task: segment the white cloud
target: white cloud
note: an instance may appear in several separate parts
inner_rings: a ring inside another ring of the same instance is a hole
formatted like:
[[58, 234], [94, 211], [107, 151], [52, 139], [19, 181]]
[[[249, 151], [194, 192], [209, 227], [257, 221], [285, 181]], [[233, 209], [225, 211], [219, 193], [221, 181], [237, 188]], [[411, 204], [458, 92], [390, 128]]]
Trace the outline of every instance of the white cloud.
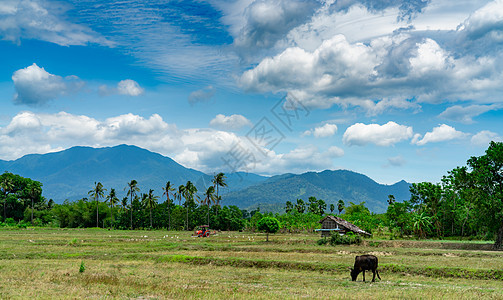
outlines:
[[120, 81], [117, 86], [117, 90], [119, 94], [133, 96], [138, 96], [142, 94], [143, 94], [144, 90], [136, 81], [130, 79], [127, 79]]
[[[147, 118], [132, 114], [121, 115], [101, 120], [82, 115], [75, 115], [64, 112], [53, 114], [40, 114], [32, 112], [22, 112], [12, 118], [9, 124], [0, 128], [0, 159], [15, 159], [27, 154], [58, 151], [76, 145], [97, 147], [112, 146], [119, 144], [132, 144], [171, 157], [184, 166], [208, 172], [223, 171], [243, 171], [273, 174], [298, 171], [321, 170], [332, 167], [332, 160], [344, 155], [344, 150], [334, 146], [325, 151], [321, 151], [315, 146], [311, 145], [300, 147], [286, 153], [278, 153], [264, 149], [258, 149], [245, 137], [230, 132], [211, 129], [197, 128], [180, 130], [175, 125], [166, 123], [161, 116], [154, 114]], [[242, 148], [239, 156], [233, 156], [237, 144]], [[223, 161], [237, 158], [241, 160], [230, 163]]]
[[217, 90], [211, 85], [206, 87], [205, 88], [194, 91], [189, 95], [188, 100], [191, 105], [193, 105], [199, 102], [205, 102], [209, 100], [215, 95], [216, 91]]
[[469, 38], [475, 40], [488, 36], [492, 39], [499, 41], [503, 41], [503, 0], [494, 0], [496, 1], [491, 1], [473, 13], [462, 23], [459, 29], [461, 32]]
[[1, 39], [11, 41], [20, 44], [22, 39], [36, 39], [53, 43], [64, 46], [77, 45], [85, 45], [89, 43], [95, 43], [110, 46], [114, 44], [109, 41], [88, 27], [70, 22], [66, 20], [66, 12], [70, 9], [70, 5], [52, 1], [24, 0], [2, 0], [0, 7], [0, 35]]
[[398, 167], [403, 165], [406, 164], [406, 160], [400, 155], [399, 156], [391, 157], [386, 160], [388, 160], [388, 164], [389, 166], [393, 166]]
[[486, 112], [493, 110], [499, 109], [499, 107], [495, 105], [470, 105], [465, 107], [456, 105], [446, 109], [446, 110], [439, 115], [439, 117], [459, 122], [466, 124], [470, 124], [474, 123], [473, 118], [478, 116]]
[[503, 141], [503, 137], [498, 134], [497, 133], [486, 130], [479, 132], [473, 136], [472, 135], [471, 142], [474, 145], [488, 147], [489, 143], [492, 141], [499, 142]]
[[379, 146], [391, 146], [401, 141], [406, 140], [411, 138], [413, 134], [413, 128], [404, 125], [400, 125], [391, 121], [383, 125], [373, 124], [366, 125], [362, 123], [358, 123], [351, 126], [346, 130], [343, 136], [343, 142], [347, 145], [354, 145], [363, 146], [369, 143], [372, 143]]
[[[246, 90], [260, 92], [292, 92], [302, 96], [303, 103], [311, 107], [326, 108], [336, 103], [344, 107], [359, 106], [367, 110], [367, 115], [376, 115], [393, 108], [418, 110], [421, 102], [437, 103], [464, 100], [482, 103], [502, 102], [503, 91], [501, 87], [503, 80], [503, 75], [500, 71], [503, 66], [501, 47], [503, 40], [501, 9], [503, 0], [496, 0], [467, 17], [475, 5], [463, 3], [459, 11], [446, 14], [451, 18], [444, 24], [443, 20], [434, 20], [433, 16], [438, 17], [440, 7], [447, 5], [433, 2], [428, 7], [412, 6], [406, 9], [410, 3], [401, 5], [379, 3], [379, 10], [367, 2], [349, 1], [326, 2], [323, 7], [317, 10], [309, 21], [292, 29], [283, 41], [284, 48], [278, 47], [276, 53], [264, 58], [242, 74], [238, 83]], [[418, 23], [422, 30], [415, 30], [416, 19], [403, 18], [409, 22], [396, 21], [396, 16], [403, 14], [411, 16], [420, 13]], [[466, 21], [460, 29], [453, 31], [453, 20], [459, 21], [464, 12]], [[374, 24], [375, 30], [366, 28], [367, 24]], [[360, 24], [367, 29], [360, 30]], [[358, 35], [363, 32], [368, 36]]]
[[77, 76], [68, 76], [64, 78], [60, 76], [48, 73], [45, 69], [39, 67], [34, 62], [31, 66], [15, 71], [12, 76], [16, 92], [14, 96], [14, 102], [17, 104], [34, 105], [34, 106], [43, 104], [60, 96], [68, 94], [76, 91], [82, 87], [84, 83]]
[[329, 169], [333, 167], [333, 159], [340, 157], [344, 155], [344, 151], [336, 146], [330, 147], [327, 151], [321, 152], [315, 145], [306, 145], [294, 149], [287, 153], [282, 154], [278, 154], [273, 151], [268, 152], [267, 157], [256, 155], [258, 159], [256, 163], [250, 163], [247, 167], [254, 172], [262, 174], [279, 174], [289, 172], [300, 173], [308, 171], [319, 171]]
[[251, 52], [259, 50], [262, 48], [271, 48], [280, 40], [292, 29], [309, 19], [314, 10], [315, 6], [320, 5], [315, 1], [283, 0], [275, 1], [263, 0], [261, 1], [253, 1], [243, 10], [244, 22], [241, 28], [235, 38], [234, 43], [241, 52]]
[[421, 146], [433, 142], [442, 142], [465, 137], [466, 135], [465, 133], [458, 131], [454, 128], [450, 126], [445, 124], [441, 124], [440, 126], [433, 128], [432, 132], [427, 132], [421, 140], [419, 140], [419, 136], [415, 136], [414, 140], [411, 142]]
[[226, 116], [222, 114], [218, 114], [215, 118], [210, 121], [210, 126], [214, 128], [225, 130], [238, 130], [246, 126], [252, 126], [252, 123], [245, 117], [241, 115], [235, 114], [230, 116]]
[[303, 133], [303, 136], [312, 134], [314, 137], [319, 138], [332, 136], [337, 132], [338, 128], [336, 124], [326, 123], [328, 124], [322, 125], [324, 126], [314, 128], [314, 130], [308, 130]]

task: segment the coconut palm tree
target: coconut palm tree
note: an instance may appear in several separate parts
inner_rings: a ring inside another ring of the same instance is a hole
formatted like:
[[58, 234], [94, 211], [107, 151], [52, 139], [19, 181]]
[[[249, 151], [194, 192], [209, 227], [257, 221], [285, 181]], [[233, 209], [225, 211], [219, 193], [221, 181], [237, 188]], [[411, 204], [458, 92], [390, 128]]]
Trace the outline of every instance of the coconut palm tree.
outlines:
[[186, 230], [188, 230], [188, 225], [189, 227], [188, 220], [188, 216], [189, 206], [194, 200], [194, 196], [197, 192], [197, 188], [196, 188], [191, 181], [187, 181], [186, 185], [185, 186], [183, 196], [184, 194], [186, 209]]
[[106, 190], [100, 182], [96, 183], [95, 181], [95, 187], [87, 193], [96, 200], [97, 215], [97, 227], [99, 227], [99, 197], [104, 197], [104, 193]]
[[41, 196], [42, 191], [41, 184], [42, 183], [34, 181], [30, 183], [28, 187], [28, 195], [31, 200], [31, 222], [33, 226], [34, 201], [35, 199], [39, 199]]
[[184, 196], [185, 191], [185, 187], [184, 185], [180, 185], [178, 188], [178, 197], [180, 207], [181, 205], [181, 200], [182, 196]]
[[219, 208], [220, 203], [219, 194], [219, 187], [226, 187], [227, 185], [227, 183], [225, 181], [226, 177], [224, 173], [220, 172], [221, 173], [216, 174], [213, 179], [212, 181], [214, 185], [213, 185], [216, 190], [217, 203], [216, 204]]
[[[119, 199], [117, 198], [115, 189], [113, 188], [112, 187], [108, 196], [107, 194], [107, 200], [109, 201], [110, 205], [111, 220], [110, 223], [110, 230], [112, 229], [113, 219], [113, 209], [114, 205], [118, 203]], [[126, 200], [127, 202], [127, 197]]]
[[133, 198], [137, 195], [135, 194], [140, 192], [140, 190], [137, 186], [137, 184], [138, 184], [136, 180], [130, 180], [132, 181], [128, 183], [126, 188], [124, 189], [128, 189], [127, 196], [131, 197], [130, 198], [130, 205], [131, 203], [130, 212], [130, 228], [132, 231], [133, 227], [132, 218], [133, 202]]
[[166, 184], [166, 186], [162, 188], [163, 190], [163, 195], [166, 195], [167, 200], [166, 201], [168, 213], [168, 230], [172, 229], [171, 228], [170, 203], [169, 193], [176, 190], [175, 189], [171, 184], [169, 180]]
[[341, 213], [343, 209], [344, 211], [345, 204], [343, 200], [341, 198], [338, 202], [338, 206], [339, 216]]
[[155, 191], [152, 189], [150, 189], [148, 194], [144, 194], [143, 203], [145, 207], [149, 209], [150, 221], [150, 225], [151, 229], [153, 227], [152, 218], [152, 210], [157, 204], [159, 197], [154, 195], [153, 192]]
[[212, 202], [216, 202], [214, 201], [218, 198], [214, 195], [215, 191], [215, 188], [212, 186], [210, 186], [206, 191], [204, 195], [205, 195], [205, 200], [204, 198], [203, 204], [207, 205], [207, 216], [208, 220], [207, 224], [209, 227], [209, 221], [210, 203]]

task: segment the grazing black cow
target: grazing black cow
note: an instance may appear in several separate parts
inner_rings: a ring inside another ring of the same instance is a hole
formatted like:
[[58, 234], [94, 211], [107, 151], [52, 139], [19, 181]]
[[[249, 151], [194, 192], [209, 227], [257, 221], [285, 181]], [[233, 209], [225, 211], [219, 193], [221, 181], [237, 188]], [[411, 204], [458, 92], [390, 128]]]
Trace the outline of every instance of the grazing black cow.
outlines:
[[351, 271], [351, 275], [352, 281], [356, 280], [359, 273], [363, 271], [363, 281], [365, 281], [365, 270], [372, 270], [373, 274], [373, 277], [372, 282], [376, 281], [375, 280], [376, 272], [378, 277], [381, 281], [381, 279], [377, 270], [378, 264], [378, 260], [376, 256], [372, 255], [363, 255], [361, 256], [356, 256], [355, 261], [354, 267]]

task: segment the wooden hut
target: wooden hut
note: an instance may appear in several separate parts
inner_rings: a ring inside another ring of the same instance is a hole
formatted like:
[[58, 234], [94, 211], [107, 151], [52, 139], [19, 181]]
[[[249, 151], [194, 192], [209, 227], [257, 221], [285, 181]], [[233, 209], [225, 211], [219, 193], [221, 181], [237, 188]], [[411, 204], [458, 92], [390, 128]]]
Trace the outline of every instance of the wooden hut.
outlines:
[[355, 225], [347, 221], [335, 216], [328, 215], [319, 222], [322, 224], [322, 228], [315, 231], [321, 231], [321, 237], [329, 237], [332, 232], [337, 232], [340, 234], [346, 234], [347, 232], [351, 232], [362, 235], [370, 236], [371, 234], [361, 229]]

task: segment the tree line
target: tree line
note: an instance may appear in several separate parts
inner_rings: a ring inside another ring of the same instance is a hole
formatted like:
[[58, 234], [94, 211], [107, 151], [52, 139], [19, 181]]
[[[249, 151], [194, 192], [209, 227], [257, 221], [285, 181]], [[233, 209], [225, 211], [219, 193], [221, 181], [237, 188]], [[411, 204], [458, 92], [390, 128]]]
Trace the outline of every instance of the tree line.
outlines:
[[98, 181], [89, 192], [89, 197], [72, 202], [66, 201], [62, 204], [56, 204], [51, 200], [47, 201], [41, 196], [42, 183], [7, 172], [0, 176], [1, 199], [4, 223], [7, 218], [39, 224], [57, 223], [60, 227], [107, 227], [121, 229], [148, 228], [161, 228], [181, 230], [190, 230], [199, 225], [209, 224], [212, 228], [226, 230], [256, 229], [261, 218], [273, 217], [280, 221], [282, 231], [295, 232], [319, 228], [319, 221], [325, 213], [338, 213], [344, 219], [370, 233], [388, 231], [391, 236], [425, 238], [466, 237], [489, 240], [494, 239], [496, 248], [502, 248], [503, 234], [503, 142], [491, 142], [484, 155], [469, 158], [466, 166], [458, 167], [448, 172], [439, 183], [424, 182], [411, 184], [411, 199], [402, 202], [396, 201], [392, 194], [388, 196], [388, 208], [385, 214], [374, 214], [362, 203], [349, 203], [346, 208], [343, 200], [328, 205], [324, 200], [310, 196], [306, 202], [300, 198], [294, 202], [286, 201], [284, 214], [261, 213], [259, 209], [249, 212], [234, 206], [220, 206], [219, 188], [226, 186], [224, 173], [216, 174], [212, 181], [213, 185], [204, 190], [201, 197], [192, 181], [176, 187], [168, 181], [162, 189], [162, 204], [153, 189], [141, 194], [138, 182], [132, 180], [125, 185], [127, 195], [122, 199], [117, 198], [115, 189], [106, 190]]
[[412, 184], [410, 189], [411, 195], [410, 201], [396, 202], [391, 195], [388, 200], [388, 208], [386, 214], [388, 218], [390, 228], [397, 231], [402, 235], [413, 234], [420, 238], [434, 237], [439, 238], [451, 236], [464, 237], [474, 237], [482, 239], [495, 239], [495, 248], [501, 249], [503, 240], [503, 142], [491, 142], [484, 155], [471, 157], [467, 162], [466, 166], [458, 167], [448, 172], [439, 183], [424, 182]]
[[[183, 185], [176, 187], [168, 181], [162, 189], [162, 196], [157, 196], [152, 188], [142, 194], [137, 180], [132, 180], [125, 185], [126, 196], [119, 200], [115, 188], [106, 189], [101, 182], [95, 182], [87, 197], [74, 201], [65, 200], [62, 204], [55, 204], [53, 200], [46, 201], [42, 194], [42, 183], [7, 172], [0, 176], [0, 201], [3, 211], [2, 222], [26, 222], [35, 225], [48, 225], [73, 228], [80, 227], [107, 227], [111, 229], [160, 229], [190, 230], [200, 225], [210, 225], [213, 229], [230, 230], [242, 230], [250, 216], [246, 210], [242, 210], [235, 206], [220, 206], [221, 196], [218, 189], [227, 186], [225, 173], [217, 173], [212, 180], [213, 185], [208, 187], [200, 197], [196, 186], [190, 181]], [[161, 197], [165, 200], [160, 203]]]

